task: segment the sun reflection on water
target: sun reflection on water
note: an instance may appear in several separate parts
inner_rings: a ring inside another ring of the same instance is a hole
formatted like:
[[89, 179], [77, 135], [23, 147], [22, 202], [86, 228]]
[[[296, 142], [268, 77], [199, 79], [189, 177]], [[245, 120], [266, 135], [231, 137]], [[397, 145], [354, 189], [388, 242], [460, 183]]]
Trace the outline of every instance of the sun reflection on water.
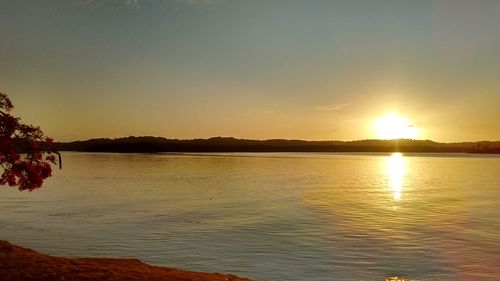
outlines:
[[394, 277], [388, 277], [387, 276], [386, 281], [417, 281], [412, 279], [413, 280], [411, 280], [404, 277], [392, 276]]
[[393, 193], [393, 199], [399, 201], [402, 197], [402, 191], [403, 183], [405, 172], [405, 159], [401, 153], [394, 153], [387, 159], [387, 163], [386, 165], [387, 171], [389, 178], [389, 184], [391, 189]]

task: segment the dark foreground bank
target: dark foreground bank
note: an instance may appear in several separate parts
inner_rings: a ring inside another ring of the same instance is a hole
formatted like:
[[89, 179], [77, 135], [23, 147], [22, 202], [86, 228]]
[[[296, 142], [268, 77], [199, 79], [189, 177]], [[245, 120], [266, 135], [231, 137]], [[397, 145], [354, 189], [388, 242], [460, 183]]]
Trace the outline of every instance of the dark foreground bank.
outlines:
[[103, 281], [133, 281], [137, 280], [152, 281], [160, 280], [177, 281], [186, 281], [190, 280], [197, 281], [207, 280], [220, 281], [252, 281], [249, 279], [242, 278], [232, 275], [226, 275], [215, 273], [208, 273], [192, 272], [181, 270], [147, 265], [136, 259], [87, 258], [67, 258], [50, 256], [36, 252], [32, 250], [16, 246], [4, 241], [0, 241], [0, 279], [12, 281], [57, 281], [61, 280], [84, 281], [102, 280]]

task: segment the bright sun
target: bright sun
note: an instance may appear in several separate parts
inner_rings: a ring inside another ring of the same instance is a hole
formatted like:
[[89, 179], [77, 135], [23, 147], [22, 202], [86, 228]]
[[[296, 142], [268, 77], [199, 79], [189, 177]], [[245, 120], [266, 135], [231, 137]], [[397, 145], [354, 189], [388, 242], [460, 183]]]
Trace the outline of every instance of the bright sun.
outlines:
[[419, 130], [415, 126], [410, 123], [408, 119], [403, 117], [396, 114], [390, 114], [380, 118], [375, 121], [374, 126], [374, 130], [377, 138], [382, 139], [416, 139], [419, 134]]

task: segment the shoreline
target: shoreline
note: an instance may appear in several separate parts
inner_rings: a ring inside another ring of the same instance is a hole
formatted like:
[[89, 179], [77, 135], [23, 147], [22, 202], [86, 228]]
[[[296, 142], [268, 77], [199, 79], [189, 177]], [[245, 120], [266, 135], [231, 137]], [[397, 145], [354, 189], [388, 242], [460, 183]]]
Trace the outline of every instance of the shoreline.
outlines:
[[376, 139], [371, 139], [348, 141], [306, 140], [269, 139], [265, 140], [239, 139], [231, 137], [216, 137], [205, 139], [170, 139], [162, 137], [142, 136], [137, 137], [132, 136], [120, 138], [104, 138], [65, 142], [55, 142], [53, 148], [57, 151], [104, 152], [139, 153], [172, 152], [196, 152], [237, 152], [379, 152], [390, 153], [394, 152], [411, 153], [466, 153], [489, 154], [500, 154], [500, 141], [485, 141], [442, 143], [429, 140], [403, 139], [380, 140]]
[[183, 270], [179, 269], [156, 266], [146, 264], [137, 259], [107, 258], [69, 258], [46, 255], [32, 250], [11, 244], [9, 242], [0, 240], [0, 275], [4, 280], [15, 281], [60, 281], [64, 280], [81, 281], [101, 280], [104, 281], [117, 281], [125, 280], [130, 281], [141, 280], [158, 281], [162, 280], [177, 281], [251, 281], [251, 279], [242, 278], [234, 275], [228, 274], [197, 272]]

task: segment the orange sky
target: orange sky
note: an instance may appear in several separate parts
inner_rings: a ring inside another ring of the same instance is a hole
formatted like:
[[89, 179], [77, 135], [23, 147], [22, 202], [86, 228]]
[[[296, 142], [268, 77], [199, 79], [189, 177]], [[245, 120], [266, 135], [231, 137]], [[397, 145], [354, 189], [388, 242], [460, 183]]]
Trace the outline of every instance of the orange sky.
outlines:
[[378, 137], [373, 125], [377, 119], [392, 112], [406, 118], [408, 126], [419, 130], [418, 138], [440, 141], [500, 140], [500, 79], [500, 1], [424, 1], [302, 1], [286, 0], [264, 1], [188, 1], [174, 0], [103, 1], [17, 1], [2, 1], [0, 12], [0, 64], [1, 90], [7, 93], [16, 105], [15, 113], [28, 122], [37, 124], [57, 140], [69, 140], [136, 135], [153, 135], [174, 138], [191, 138], [221, 136], [262, 139], [273, 138], [293, 138], [313, 140], [352, 140]]

